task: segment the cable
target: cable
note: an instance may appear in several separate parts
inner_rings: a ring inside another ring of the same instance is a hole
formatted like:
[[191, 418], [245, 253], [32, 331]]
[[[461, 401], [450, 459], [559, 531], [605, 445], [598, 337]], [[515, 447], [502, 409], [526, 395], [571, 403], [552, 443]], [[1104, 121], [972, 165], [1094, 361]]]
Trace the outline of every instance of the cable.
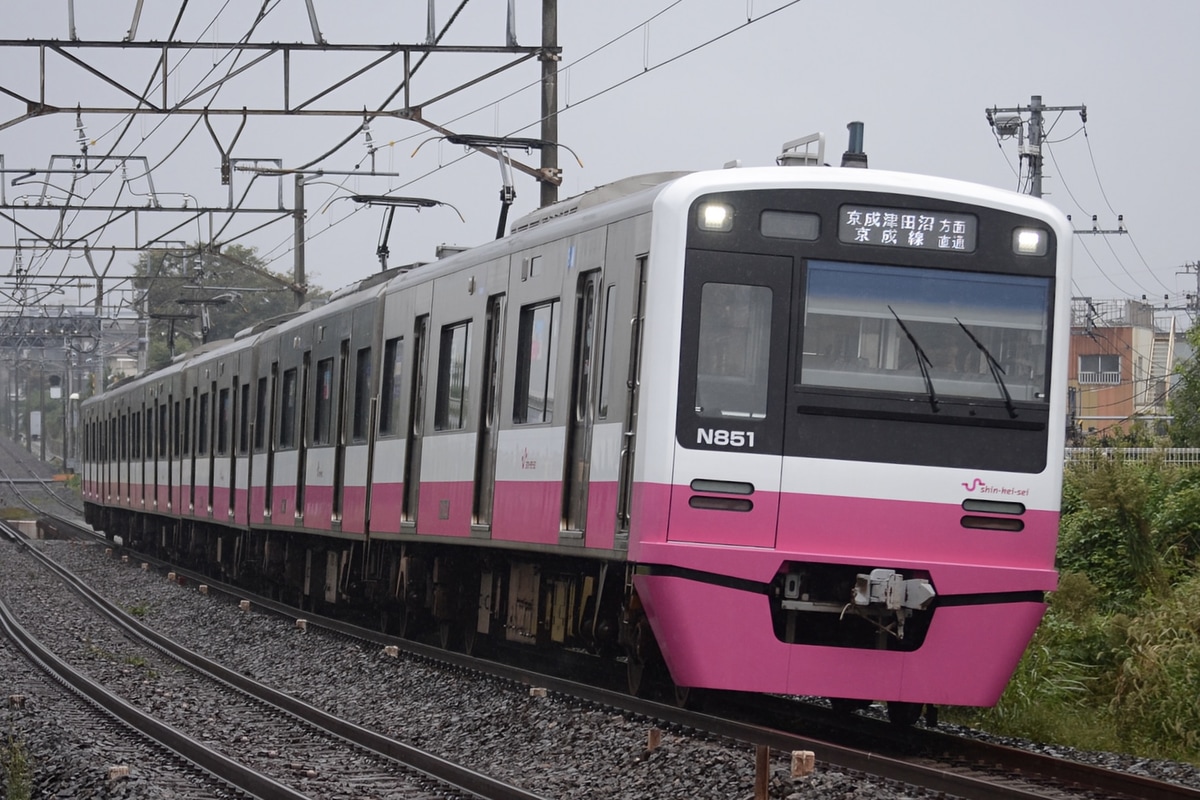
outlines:
[[[658, 69], [675, 62], [750, 26], [799, 4], [803, 0], [791, 0], [784, 5], [735, 26], [666, 60], [614, 83], [555, 113], [561, 115]], [[678, 0], [633, 28], [590, 52], [578, 61], [572, 62], [572, 66], [614, 44], [673, 8], [681, 4], [682, 0]], [[472, 152], [439, 166], [392, 189], [388, 193], [397, 192], [454, 164], [475, 153]], [[546, 117], [540, 117], [525, 125], [510, 131], [505, 136], [512, 136], [541, 123]], [[491, 101], [485, 105], [450, 120], [448, 124], [452, 123], [492, 105], [498, 101]], [[361, 130], [361, 126], [355, 132], [327, 154], [331, 154], [351, 140]], [[266, 263], [271, 263], [289, 254], [293, 248], [288, 248]], [[340, 220], [328, 226], [325, 231], [351, 217], [361, 209], [357, 209]], [[532, 83], [501, 98], [506, 99], [537, 84]], [[295, 169], [307, 169], [327, 156], [323, 156]], [[387, 146], [412, 139], [424, 134], [419, 133], [391, 143]], [[288, 240], [284, 240], [267, 252], [273, 252], [279, 247], [285, 247]], [[305, 243], [316, 237], [306, 237]]]
[[[268, 10], [267, 6], [270, 0], [265, 0], [251, 28], [241, 41], [247, 41], [257, 26], [281, 0], [275, 0], [275, 5]], [[116, 149], [131, 127], [137, 115], [129, 114], [126, 118], [126, 126], [103, 158], [111, 158]], [[157, 164], [152, 167], [147, 167], [147, 174], [163, 164], [173, 155], [194, 130], [199, 121], [197, 120], [171, 151]], [[172, 26], [171, 36], [172, 40], [182, 21], [189, 0], [183, 0], [178, 13]], [[225, 2], [212, 19], [201, 31], [201, 36], [212, 28], [233, 0], [225, 0]], [[166, 122], [170, 115], [168, 114], [154, 126], [150, 133], [143, 136], [140, 144], [145, 144], [148, 138], [158, 131]], [[154, 85], [158, 70], [162, 63], [161, 57], [147, 83], [147, 87], [144, 91], [143, 95], [149, 92]], [[109, 176], [105, 176], [84, 198], [84, 204], [107, 182]], [[113, 220], [114, 212], [110, 212], [108, 220], [99, 227], [102, 233]], [[64, 225], [60, 222], [59, 234], [64, 236], [71, 223]], [[218, 69], [215, 63], [201, 80], [201, 82]], [[190, 48], [170, 72], [173, 72], [181, 66], [182, 62], [191, 49]], [[60, 271], [58, 277], [63, 278], [68, 264], [64, 263], [63, 267]], [[72, 217], [72, 223], [77, 220], [82, 210], [77, 210]], [[234, 59], [234, 65], [241, 56], [239, 52]], [[52, 251], [47, 251], [45, 258], [48, 259]], [[118, 190], [118, 198], [124, 187], [124, 179], [122, 189]], [[111, 132], [117, 126], [113, 126], [105, 135]], [[72, 184], [74, 185], [75, 179], [73, 175]], [[200, 85], [199, 81], [196, 86]]]
[[1100, 188], [1101, 194], [1110, 212], [1116, 215], [1116, 213], [1108, 199], [1101, 180], [1090, 143], [1090, 138], [1087, 133], [1085, 125], [1084, 134], [1085, 141], [1098, 186]]

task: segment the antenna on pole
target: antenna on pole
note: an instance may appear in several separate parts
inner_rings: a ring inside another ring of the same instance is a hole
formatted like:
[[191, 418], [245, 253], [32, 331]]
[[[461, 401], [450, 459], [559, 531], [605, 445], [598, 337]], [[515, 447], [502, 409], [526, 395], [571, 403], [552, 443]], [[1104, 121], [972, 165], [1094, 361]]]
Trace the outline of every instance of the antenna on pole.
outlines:
[[[1029, 161], [1029, 194], [1035, 197], [1042, 197], [1043, 160], [1042, 147], [1045, 136], [1043, 111], [1079, 111], [1083, 124], [1087, 122], [1086, 105], [1070, 106], [1043, 106], [1041, 95], [1033, 95], [1029, 105], [1023, 107], [1001, 108], [994, 106], [985, 110], [988, 122], [999, 139], [1018, 136], [1020, 159]], [[1027, 123], [1023, 114], [1030, 115]]]

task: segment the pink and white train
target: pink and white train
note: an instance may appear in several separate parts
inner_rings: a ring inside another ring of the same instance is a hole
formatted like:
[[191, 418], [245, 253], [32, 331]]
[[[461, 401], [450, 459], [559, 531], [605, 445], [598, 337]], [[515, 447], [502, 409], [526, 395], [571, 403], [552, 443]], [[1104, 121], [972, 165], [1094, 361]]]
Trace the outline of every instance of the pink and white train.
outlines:
[[582, 648], [626, 659], [631, 690], [667, 675], [683, 695], [692, 686], [884, 701], [904, 720], [925, 704], [990, 705], [998, 699], [1045, 609], [1045, 592], [1053, 589], [1064, 439], [1071, 227], [1058, 210], [1027, 196], [957, 181], [857, 168], [778, 166], [642, 176], [540, 209], [498, 241], [359, 284], [320, 308], [255, 327], [103, 393], [84, 404], [82, 478], [88, 520], [103, 530], [310, 607], [353, 606], [410, 635], [420, 627], [471, 648], [490, 636], [533, 645]]

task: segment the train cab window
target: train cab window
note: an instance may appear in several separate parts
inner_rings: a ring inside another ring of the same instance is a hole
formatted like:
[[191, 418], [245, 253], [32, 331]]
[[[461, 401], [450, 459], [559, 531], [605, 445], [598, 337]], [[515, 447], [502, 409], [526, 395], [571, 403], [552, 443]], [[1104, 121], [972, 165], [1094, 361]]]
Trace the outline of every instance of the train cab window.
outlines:
[[331, 440], [331, 430], [332, 410], [334, 401], [333, 394], [333, 374], [334, 358], [326, 358], [318, 361], [316, 379], [316, 390], [314, 406], [314, 418], [313, 443], [318, 445], [329, 444]]
[[381, 435], [391, 435], [399, 432], [401, 396], [401, 377], [404, 354], [404, 344], [402, 336], [385, 341], [381, 380], [379, 430]]
[[227, 455], [229, 451], [230, 428], [231, 418], [231, 394], [229, 388], [221, 388], [218, 394], [217, 423], [217, 436], [216, 451], [218, 455]]
[[696, 395], [696, 413], [699, 417], [758, 419], [765, 418], [768, 402], [768, 383], [771, 329], [772, 291], [768, 287], [710, 282], [703, 286], [700, 307]]
[[551, 421], [553, 414], [556, 367], [556, 353], [554, 349], [559, 321], [559, 299], [523, 308], [520, 311], [513, 420], [517, 424], [541, 423]]
[[435, 413], [435, 430], [453, 430], [465, 428], [468, 419], [470, 379], [468, 367], [470, 359], [470, 338], [471, 322], [466, 322], [443, 327], [440, 342]]
[[1047, 395], [1048, 335], [1052, 295], [1050, 278], [866, 264], [810, 261], [808, 265], [804, 343], [799, 365], [802, 385], [835, 389], [866, 390], [954, 396], [1045, 403]]
[[279, 447], [284, 448], [292, 448], [296, 446], [296, 424], [297, 402], [297, 371], [294, 367], [284, 371], [282, 385], [279, 430]]
[[367, 437], [367, 430], [369, 418], [369, 410], [371, 375], [371, 348], [360, 348], [356, 354], [353, 415], [351, 429], [352, 440], [358, 442], [364, 441]]
[[198, 417], [198, 427], [196, 447], [197, 454], [202, 456], [207, 454], [209, 450], [210, 422], [210, 404], [211, 402], [209, 393], [205, 392], [199, 396]]

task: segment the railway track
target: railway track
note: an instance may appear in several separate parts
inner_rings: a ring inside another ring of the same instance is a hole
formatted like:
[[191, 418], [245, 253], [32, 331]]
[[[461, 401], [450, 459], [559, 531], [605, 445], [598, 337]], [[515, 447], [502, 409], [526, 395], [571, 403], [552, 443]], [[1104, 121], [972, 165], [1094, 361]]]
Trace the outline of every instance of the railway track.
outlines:
[[6, 436], [0, 435], [0, 502], [22, 506], [37, 514], [48, 513], [68, 513], [77, 518], [82, 518], [83, 508], [76, 492], [65, 487], [63, 482], [50, 465], [35, 459], [15, 442]]
[[[775, 752], [813, 751], [822, 769], [850, 769], [957, 797], [980, 798], [1066, 798], [1070, 797], [1159, 798], [1166, 800], [1198, 800], [1200, 790], [1017, 749], [941, 734], [921, 728], [901, 729], [887, 723], [843, 714], [835, 715], [791, 705], [779, 698], [750, 697], [757, 709], [733, 711], [728, 699], [746, 697], [722, 695], [721, 712], [737, 713], [737, 719], [697, 713], [517, 667], [488, 662], [411, 641], [401, 640], [336, 620], [320, 618], [262, 598], [250, 598], [254, 608], [275, 613], [292, 625], [302, 616], [308, 629], [383, 647], [398, 647], [411, 657], [444, 665], [449, 669], [479, 672], [523, 685], [536, 685], [585, 705], [643, 717], [668, 730], [692, 732]], [[248, 599], [246, 593], [196, 573], [175, 569], [178, 581], [207, 585], [210, 594], [224, 593], [233, 601]], [[822, 739], [795, 732], [798, 721], [807, 729], [820, 725]], [[172, 567], [156, 563], [153, 568], [161, 575]], [[779, 708], [787, 707], [786, 719], [780, 719]], [[70, 524], [60, 522], [64, 536]]]
[[[47, 649], [0, 604], [4, 630], [30, 658], [55, 677], [139, 732], [204, 770], [218, 776], [247, 796], [269, 798], [333, 797], [344, 791], [375, 797], [385, 789], [388, 797], [472, 797], [493, 800], [536, 800], [537, 795], [368, 730], [309, 705], [191, 651], [147, 627], [90, 589], [84, 581], [30, 547], [31, 556], [128, 640], [120, 649], [122, 662], [134, 668], [109, 671], [104, 681], [97, 681]], [[146, 703], [144, 690], [130, 688], [150, 672], [156, 674], [156, 694], [164, 701], [151, 714], [120, 697], [129, 693]]]

